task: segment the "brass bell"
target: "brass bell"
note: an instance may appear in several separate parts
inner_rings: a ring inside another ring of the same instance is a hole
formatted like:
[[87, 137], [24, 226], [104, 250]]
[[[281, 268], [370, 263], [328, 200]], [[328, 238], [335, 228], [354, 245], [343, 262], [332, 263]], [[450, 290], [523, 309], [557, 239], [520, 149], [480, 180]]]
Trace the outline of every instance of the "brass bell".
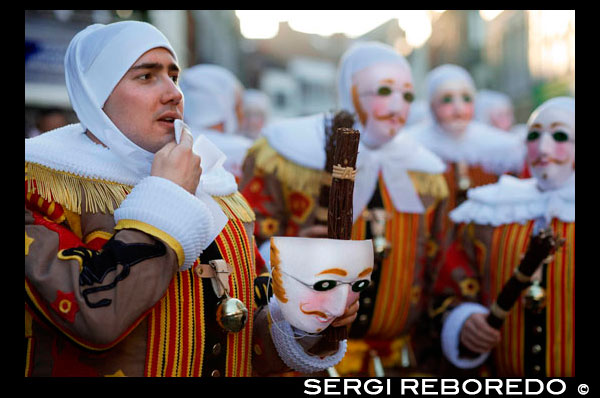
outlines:
[[524, 297], [524, 304], [526, 308], [534, 312], [539, 312], [545, 307], [546, 303], [546, 292], [544, 288], [540, 286], [539, 281], [534, 281], [527, 291]]
[[225, 330], [231, 332], [238, 332], [245, 326], [249, 312], [243, 302], [235, 298], [225, 296], [218, 304], [216, 316], [217, 323]]

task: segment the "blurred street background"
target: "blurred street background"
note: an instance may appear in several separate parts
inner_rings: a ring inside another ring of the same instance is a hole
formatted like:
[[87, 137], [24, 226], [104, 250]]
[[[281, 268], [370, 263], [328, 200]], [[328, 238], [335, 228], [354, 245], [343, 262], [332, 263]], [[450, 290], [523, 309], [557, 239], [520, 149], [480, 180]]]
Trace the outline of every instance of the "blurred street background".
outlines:
[[441, 64], [452, 63], [463, 66], [472, 74], [478, 89], [490, 89], [500, 91], [510, 96], [514, 103], [516, 123], [524, 123], [533, 109], [547, 99], [559, 95], [575, 96], [575, 10], [388, 10], [384, 11], [300, 10], [25, 10], [25, 131], [48, 129], [39, 122], [43, 116], [47, 125], [76, 122], [65, 87], [63, 62], [66, 49], [72, 37], [80, 30], [92, 23], [108, 23], [123, 20], [139, 20], [152, 23], [167, 36], [176, 51], [182, 69], [200, 63], [220, 64], [235, 73], [246, 88], [255, 88], [266, 92], [272, 101], [272, 118], [306, 115], [336, 108], [336, 68], [341, 55], [354, 41], [375, 40], [392, 45], [408, 59], [412, 66], [417, 100], [425, 98], [425, 77], [428, 71]]

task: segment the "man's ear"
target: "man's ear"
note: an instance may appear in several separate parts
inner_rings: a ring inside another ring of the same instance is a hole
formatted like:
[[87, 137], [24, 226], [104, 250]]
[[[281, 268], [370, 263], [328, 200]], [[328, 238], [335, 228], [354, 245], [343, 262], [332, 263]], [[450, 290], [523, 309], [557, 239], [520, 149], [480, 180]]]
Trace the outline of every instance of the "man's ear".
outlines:
[[366, 125], [367, 118], [367, 114], [361, 106], [357, 90], [357, 86], [356, 85], [352, 85], [352, 101], [357, 114], [359, 118], [360, 123], [364, 126]]

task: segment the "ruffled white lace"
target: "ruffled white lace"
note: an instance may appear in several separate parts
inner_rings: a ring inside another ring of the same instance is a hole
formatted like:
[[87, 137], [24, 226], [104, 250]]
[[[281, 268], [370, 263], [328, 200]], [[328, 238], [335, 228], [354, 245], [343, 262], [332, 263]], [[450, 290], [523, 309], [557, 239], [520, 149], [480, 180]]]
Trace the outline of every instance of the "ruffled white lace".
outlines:
[[471, 121], [463, 135], [457, 139], [451, 137], [446, 133], [433, 121], [428, 120], [419, 124], [409, 127], [406, 132], [427, 148], [432, 151], [446, 162], [465, 162], [471, 165], [478, 165], [488, 172], [500, 175], [507, 172], [520, 172], [524, 164], [526, 147], [520, 137], [493, 128], [477, 121]]
[[548, 223], [553, 217], [565, 222], [575, 222], [575, 173], [561, 188], [555, 190], [541, 191], [537, 188], [535, 179], [520, 179], [504, 174], [497, 183], [479, 187], [469, 190], [467, 194], [468, 200], [450, 213], [451, 219], [455, 222], [473, 222], [478, 224], [498, 226], [503, 224], [516, 223], [524, 224], [529, 220], [542, 218]]
[[272, 318], [271, 333], [275, 347], [280, 357], [285, 364], [293, 369], [303, 373], [312, 373], [325, 370], [339, 363], [345, 355], [347, 344], [346, 340], [340, 341], [338, 351], [333, 355], [322, 358], [312, 355], [306, 353], [301, 345], [296, 340], [291, 326], [284, 318], [277, 304], [276, 300], [270, 300], [268, 307]]
[[[115, 213], [115, 219], [133, 219], [145, 222], [169, 234], [181, 244], [186, 256], [184, 267], [189, 267], [193, 261], [218, 235], [227, 222], [227, 217], [212, 196], [224, 196], [237, 192], [237, 185], [234, 177], [221, 166], [222, 162], [205, 166], [195, 196], [188, 193], [178, 186], [160, 178], [137, 174], [129, 169], [122, 167], [122, 160], [111, 150], [90, 140], [85, 134], [85, 129], [79, 124], [72, 124], [25, 141], [25, 161], [42, 165], [52, 169], [73, 174], [88, 179], [95, 179], [134, 186], [130, 196], [121, 203], [121, 207]], [[204, 148], [198, 148], [197, 152], [202, 157], [204, 152], [216, 147], [209, 141]], [[174, 200], [189, 204], [185, 206], [173, 206]], [[207, 160], [215, 157], [208, 153], [205, 157]], [[148, 197], [141, 198], [141, 190], [146, 193]], [[182, 226], [186, 226], [187, 232], [182, 230]]]

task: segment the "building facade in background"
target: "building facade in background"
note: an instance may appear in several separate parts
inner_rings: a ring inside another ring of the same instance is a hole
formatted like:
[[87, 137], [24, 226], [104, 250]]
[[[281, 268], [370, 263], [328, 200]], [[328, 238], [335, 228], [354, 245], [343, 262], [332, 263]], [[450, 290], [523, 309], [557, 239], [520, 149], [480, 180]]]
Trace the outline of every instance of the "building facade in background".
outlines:
[[354, 41], [376, 40], [389, 44], [405, 55], [411, 64], [417, 99], [425, 96], [425, 77], [432, 68], [445, 63], [456, 63], [470, 71], [479, 89], [487, 88], [506, 92], [515, 102], [516, 121], [523, 123], [534, 108], [548, 98], [559, 95], [574, 95], [574, 62], [575, 12], [570, 10], [548, 11], [505, 10], [490, 21], [483, 20], [478, 10], [447, 10], [432, 20], [432, 35], [421, 47], [413, 48], [407, 45], [404, 32], [394, 18], [358, 38], [351, 39], [341, 33], [326, 37], [294, 31], [286, 22], [280, 23], [278, 35], [271, 39], [250, 40], [241, 36], [239, 22], [234, 10], [25, 10], [25, 109], [26, 127], [31, 126], [40, 110], [51, 108], [63, 109], [74, 121], [64, 81], [63, 56], [73, 35], [91, 23], [108, 23], [129, 18], [152, 23], [166, 35], [177, 52], [182, 68], [201, 63], [219, 64], [232, 71], [246, 87], [263, 90], [270, 96], [273, 107], [273, 118], [304, 115], [331, 110], [336, 107], [336, 75], [339, 58]]

